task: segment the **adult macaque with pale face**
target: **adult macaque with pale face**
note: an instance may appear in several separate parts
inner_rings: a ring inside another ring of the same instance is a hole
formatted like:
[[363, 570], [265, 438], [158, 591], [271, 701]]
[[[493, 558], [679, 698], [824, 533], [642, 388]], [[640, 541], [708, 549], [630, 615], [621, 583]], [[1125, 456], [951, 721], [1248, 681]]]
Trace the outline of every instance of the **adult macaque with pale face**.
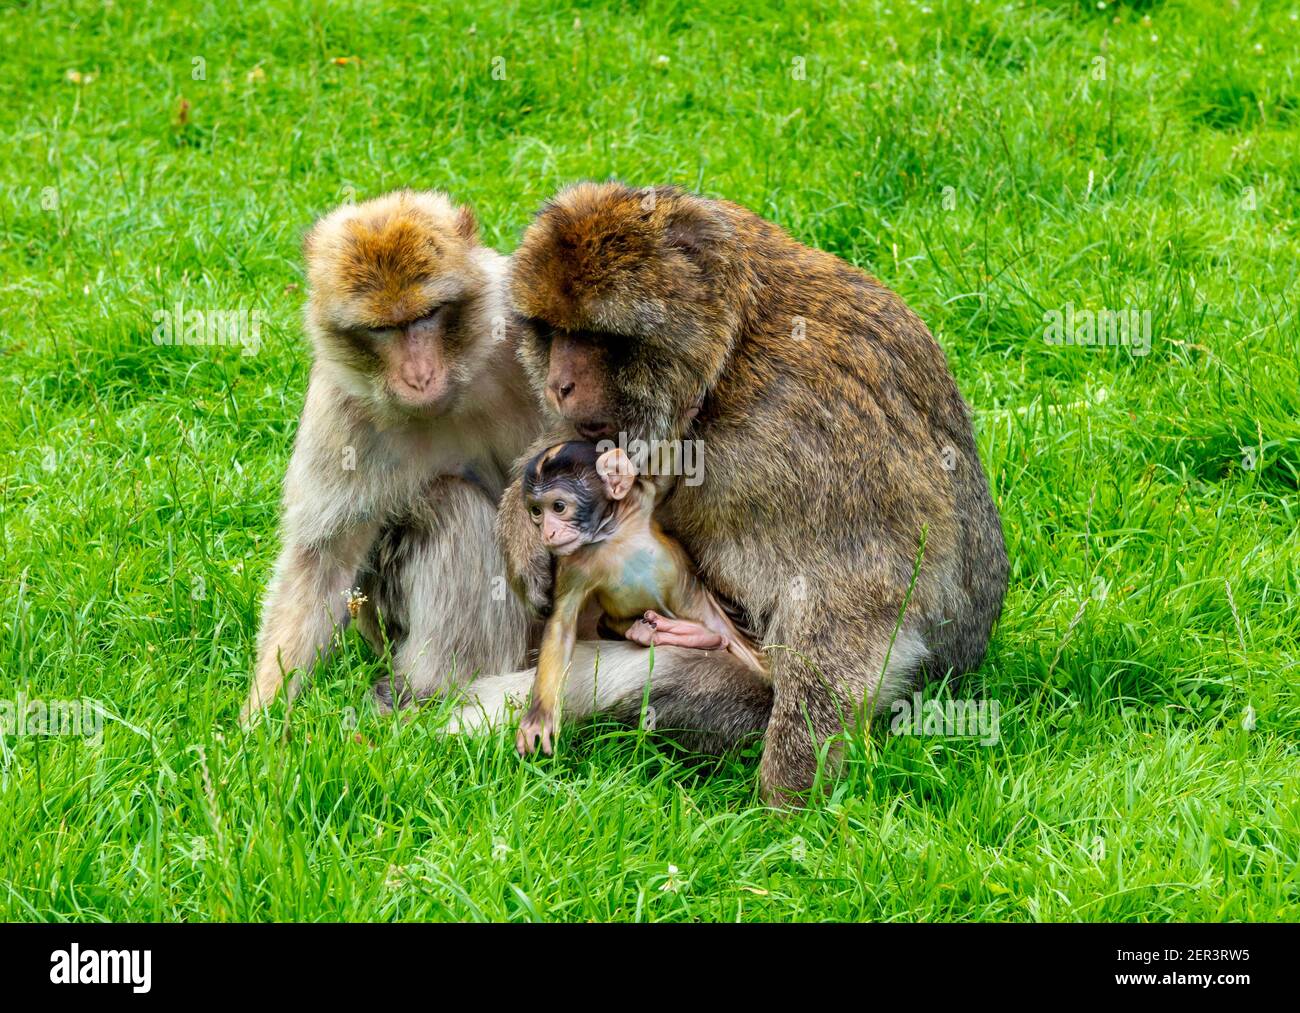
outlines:
[[[967, 671], [981, 662], [1005, 592], [1008, 568], [1000, 524], [978, 456], [968, 413], [940, 349], [920, 319], [882, 283], [837, 258], [801, 245], [775, 225], [738, 206], [662, 187], [647, 191], [611, 183], [574, 185], [543, 206], [512, 259], [511, 297], [529, 327], [520, 349], [525, 368], [556, 422], [550, 438], [698, 439], [704, 446], [702, 483], [677, 482], [656, 513], [666, 531], [681, 540], [709, 589], [730, 603], [764, 647], [773, 685], [759, 688], [725, 652], [657, 649], [649, 694], [658, 726], [689, 730], [698, 746], [723, 747], [753, 732], [766, 731], [761, 776], [764, 796], [774, 803], [798, 802], [813, 784], [821, 746], [910, 691], [923, 675]], [[639, 711], [649, 668], [644, 650], [631, 644], [577, 645], [563, 703], [569, 715], [606, 711], [631, 720]], [[504, 496], [498, 525], [517, 588], [536, 610], [551, 607], [551, 561], [514, 485]], [[473, 683], [474, 702], [459, 715], [461, 728], [494, 718], [525, 695], [531, 673], [522, 672]]]
[[[504, 292], [506, 258], [479, 243], [474, 216], [439, 192], [399, 191], [356, 206], [343, 205], [317, 223], [304, 242], [309, 289], [306, 319], [315, 354], [306, 402], [285, 484], [281, 552], [265, 598], [255, 673], [241, 720], [248, 722], [274, 697], [287, 677], [289, 696], [352, 616], [378, 651], [392, 647], [394, 674], [375, 688], [382, 707], [419, 699], [481, 671], [495, 672], [523, 663], [531, 626], [521, 606], [497, 593], [504, 567], [493, 533], [495, 505], [514, 461], [538, 432], [539, 412], [514, 352], [518, 334]], [[362, 604], [346, 595], [356, 584], [369, 599]]]

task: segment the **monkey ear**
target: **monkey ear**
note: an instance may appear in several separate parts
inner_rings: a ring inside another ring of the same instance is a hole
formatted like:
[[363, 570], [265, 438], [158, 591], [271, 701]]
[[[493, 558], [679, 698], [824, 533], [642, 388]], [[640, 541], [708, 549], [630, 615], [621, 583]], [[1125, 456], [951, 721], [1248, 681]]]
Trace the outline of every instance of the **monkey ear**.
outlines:
[[471, 244], [478, 243], [478, 224], [472, 210], [467, 206], [462, 206], [457, 209], [455, 227], [456, 234]]
[[680, 251], [693, 261], [711, 260], [719, 256], [734, 234], [732, 227], [719, 208], [709, 202], [688, 194], [681, 194], [673, 203], [664, 226], [664, 239], [667, 245]]
[[628, 495], [636, 481], [637, 471], [630, 459], [622, 449], [617, 447], [603, 453], [597, 460], [596, 467], [608, 498], [615, 501], [621, 500]]

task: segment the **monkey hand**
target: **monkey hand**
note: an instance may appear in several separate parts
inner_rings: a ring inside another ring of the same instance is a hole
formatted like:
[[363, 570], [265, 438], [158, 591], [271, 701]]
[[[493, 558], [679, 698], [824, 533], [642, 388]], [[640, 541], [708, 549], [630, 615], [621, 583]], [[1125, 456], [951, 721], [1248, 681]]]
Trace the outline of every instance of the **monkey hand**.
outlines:
[[520, 756], [532, 755], [536, 750], [540, 738], [541, 751], [547, 756], [553, 755], [553, 743], [558, 740], [558, 726], [555, 720], [554, 711], [543, 709], [535, 702], [521, 721], [516, 737], [516, 748]]
[[511, 573], [511, 585], [516, 594], [526, 605], [530, 613], [537, 619], [548, 619], [553, 611], [554, 582], [551, 559], [548, 555], [543, 559], [528, 560], [519, 571]]

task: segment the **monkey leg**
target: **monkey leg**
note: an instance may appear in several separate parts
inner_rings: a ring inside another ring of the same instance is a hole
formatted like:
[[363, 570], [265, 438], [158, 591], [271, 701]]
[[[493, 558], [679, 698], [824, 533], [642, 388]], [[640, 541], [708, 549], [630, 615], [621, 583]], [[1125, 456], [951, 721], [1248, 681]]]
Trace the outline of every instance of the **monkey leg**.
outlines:
[[643, 646], [674, 646], [704, 650], [721, 650], [729, 646], [727, 638], [701, 623], [665, 617], [653, 611], [647, 611], [642, 618], [629, 626], [625, 634], [628, 640]]
[[908, 622], [896, 630], [897, 619], [889, 623], [887, 607], [876, 610], [873, 618], [863, 617], [860, 609], [839, 612], [822, 605], [806, 610], [805, 621], [783, 627], [779, 619], [768, 639], [779, 646], [765, 652], [773, 681], [774, 701], [760, 771], [763, 798], [774, 807], [804, 804], [815, 782], [820, 754], [827, 741], [833, 742], [827, 754], [832, 776], [843, 750], [835, 737], [859, 730], [864, 720], [888, 710], [893, 701], [910, 690], [928, 651], [923, 637]]
[[[661, 731], [670, 731], [682, 745], [700, 752], [721, 753], [763, 734], [772, 705], [772, 690], [761, 677], [725, 653], [666, 647], [654, 649], [652, 670], [650, 652], [639, 646], [611, 641], [577, 642], [562, 700], [566, 721], [603, 714], [631, 724], [646, 723]], [[530, 669], [477, 679], [467, 687], [467, 702], [458, 709], [446, 731], [451, 734], [463, 734], [505, 725], [511, 713], [525, 707], [535, 673]]]
[[432, 482], [417, 508], [384, 530], [373, 553], [362, 585], [370, 599], [358, 619], [358, 627], [377, 650], [391, 649], [393, 673], [378, 682], [374, 692], [381, 708], [387, 710], [426, 698], [449, 687], [469, 682], [477, 673], [507, 671], [524, 663], [530, 628], [523, 606], [506, 585], [504, 563], [494, 540], [495, 507], [477, 485], [449, 476]]

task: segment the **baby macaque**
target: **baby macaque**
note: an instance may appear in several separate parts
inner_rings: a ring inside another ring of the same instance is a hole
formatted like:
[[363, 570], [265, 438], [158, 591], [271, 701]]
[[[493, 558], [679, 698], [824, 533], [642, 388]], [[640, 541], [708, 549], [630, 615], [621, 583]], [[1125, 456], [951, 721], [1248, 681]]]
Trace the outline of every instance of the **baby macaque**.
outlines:
[[652, 479], [640, 475], [627, 455], [618, 447], [601, 454], [592, 442], [572, 441], [550, 447], [525, 464], [522, 479], [524, 504], [556, 563], [554, 609], [545, 627], [529, 709], [521, 722], [515, 743], [521, 755], [534, 752], [539, 736], [543, 752], [550, 756], [559, 730], [558, 704], [571, 662], [579, 617], [592, 597], [604, 612], [605, 626], [637, 643], [728, 651], [750, 668], [767, 675], [761, 656], [736, 628], [718, 602], [695, 575], [693, 564], [680, 544], [666, 535], [652, 517], [657, 491]]

